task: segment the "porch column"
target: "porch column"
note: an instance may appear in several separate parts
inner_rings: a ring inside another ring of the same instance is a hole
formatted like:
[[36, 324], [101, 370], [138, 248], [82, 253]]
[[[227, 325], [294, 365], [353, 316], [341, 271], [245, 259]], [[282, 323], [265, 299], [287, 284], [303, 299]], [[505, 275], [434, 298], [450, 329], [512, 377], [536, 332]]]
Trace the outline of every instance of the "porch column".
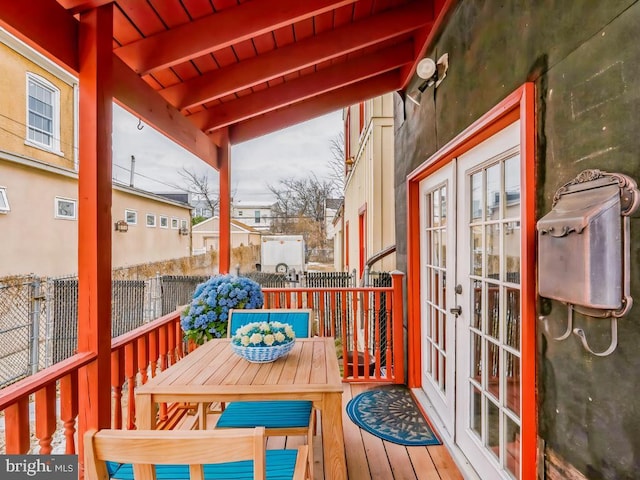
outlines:
[[111, 142], [112, 128], [112, 60], [113, 18], [112, 5], [108, 4], [80, 14], [79, 41], [79, 135], [78, 236], [78, 352], [96, 352], [96, 361], [79, 370], [78, 383], [79, 394], [78, 453], [83, 464], [83, 433], [91, 428], [109, 428], [111, 412], [110, 381], [111, 313], [111, 255], [112, 245], [111, 198], [112, 162]]
[[231, 250], [230, 246], [231, 242], [231, 205], [230, 174], [230, 145], [228, 131], [225, 129], [220, 142], [219, 151], [219, 174], [220, 178], [219, 199], [219, 207], [220, 211], [219, 220], [219, 273], [229, 273], [230, 269], [231, 254]]

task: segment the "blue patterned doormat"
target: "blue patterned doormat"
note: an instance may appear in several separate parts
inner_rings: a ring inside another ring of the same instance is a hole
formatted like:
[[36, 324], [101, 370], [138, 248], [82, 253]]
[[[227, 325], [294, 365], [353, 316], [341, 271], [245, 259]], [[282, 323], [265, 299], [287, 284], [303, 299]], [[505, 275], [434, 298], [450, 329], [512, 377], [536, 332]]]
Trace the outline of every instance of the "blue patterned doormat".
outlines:
[[366, 391], [358, 395], [349, 401], [346, 407], [347, 414], [352, 421], [361, 428], [378, 437], [397, 444], [408, 446], [440, 445], [442, 443], [431, 428], [413, 399], [409, 390], [402, 386], [389, 386]]

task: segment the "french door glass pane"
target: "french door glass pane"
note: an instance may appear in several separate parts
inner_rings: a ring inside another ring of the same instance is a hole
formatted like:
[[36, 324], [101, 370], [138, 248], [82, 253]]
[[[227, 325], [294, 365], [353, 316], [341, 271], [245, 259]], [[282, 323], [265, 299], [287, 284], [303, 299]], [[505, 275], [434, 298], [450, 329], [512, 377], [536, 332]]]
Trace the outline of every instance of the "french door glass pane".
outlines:
[[521, 267], [520, 180], [520, 158], [516, 155], [483, 166], [469, 175], [467, 196], [471, 199], [471, 208], [468, 214], [470, 291], [472, 310], [469, 317], [470, 355], [471, 366], [469, 380], [471, 409], [468, 427], [478, 435], [489, 454], [495, 457], [505, 471], [518, 479], [521, 400], [520, 390], [520, 271]]

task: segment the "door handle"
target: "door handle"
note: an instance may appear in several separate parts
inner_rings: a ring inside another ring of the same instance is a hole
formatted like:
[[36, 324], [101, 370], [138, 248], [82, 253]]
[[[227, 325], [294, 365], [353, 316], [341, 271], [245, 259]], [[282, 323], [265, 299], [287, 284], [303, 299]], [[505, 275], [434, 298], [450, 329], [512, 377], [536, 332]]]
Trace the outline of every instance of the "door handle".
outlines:
[[450, 308], [450, 313], [455, 315], [456, 317], [460, 315], [461, 315], [462, 311], [461, 305], [460, 307], [459, 305], [453, 308]]

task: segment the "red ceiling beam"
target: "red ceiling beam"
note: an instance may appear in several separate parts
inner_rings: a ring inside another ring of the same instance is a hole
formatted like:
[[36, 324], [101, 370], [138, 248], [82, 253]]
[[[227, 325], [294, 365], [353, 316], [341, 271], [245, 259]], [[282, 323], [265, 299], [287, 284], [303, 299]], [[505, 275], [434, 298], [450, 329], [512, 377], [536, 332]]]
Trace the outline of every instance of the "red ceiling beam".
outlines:
[[59, 63], [77, 75], [79, 69], [78, 54], [79, 22], [58, 3], [54, 0], [27, 1], [7, 0], [0, 0], [0, 24], [17, 37], [49, 58], [55, 59]]
[[57, 0], [69, 13], [74, 14], [78, 13], [102, 6], [113, 2], [113, 0]]
[[115, 50], [116, 54], [135, 71], [142, 75], [147, 74], [232, 45], [332, 10], [355, 2], [357, 0], [277, 0], [253, 0], [214, 14], [148, 37], [139, 41], [123, 46]]
[[348, 63], [337, 64], [319, 71], [240, 98], [192, 115], [188, 118], [204, 131], [218, 129], [277, 109], [366, 79], [397, 68], [413, 61], [413, 45], [410, 40], [402, 43], [365, 56], [359, 57]]
[[229, 135], [232, 144], [238, 144], [282, 129], [296, 124], [340, 109], [347, 105], [352, 105], [386, 93], [398, 90], [401, 85], [401, 79], [398, 71], [392, 71], [378, 76], [313, 98], [296, 104], [291, 107], [271, 112], [240, 123], [230, 127]]
[[234, 93], [299, 70], [401, 35], [432, 24], [432, 10], [427, 2], [414, 2], [404, 6], [366, 19], [347, 26], [315, 36], [221, 69], [216, 70], [159, 91], [166, 100], [181, 110]]
[[163, 98], [118, 58], [113, 56], [114, 96], [120, 105], [134, 115], [139, 116], [147, 123], [216, 169], [219, 168], [217, 149], [211, 138], [198, 129], [178, 111], [167, 103]]

